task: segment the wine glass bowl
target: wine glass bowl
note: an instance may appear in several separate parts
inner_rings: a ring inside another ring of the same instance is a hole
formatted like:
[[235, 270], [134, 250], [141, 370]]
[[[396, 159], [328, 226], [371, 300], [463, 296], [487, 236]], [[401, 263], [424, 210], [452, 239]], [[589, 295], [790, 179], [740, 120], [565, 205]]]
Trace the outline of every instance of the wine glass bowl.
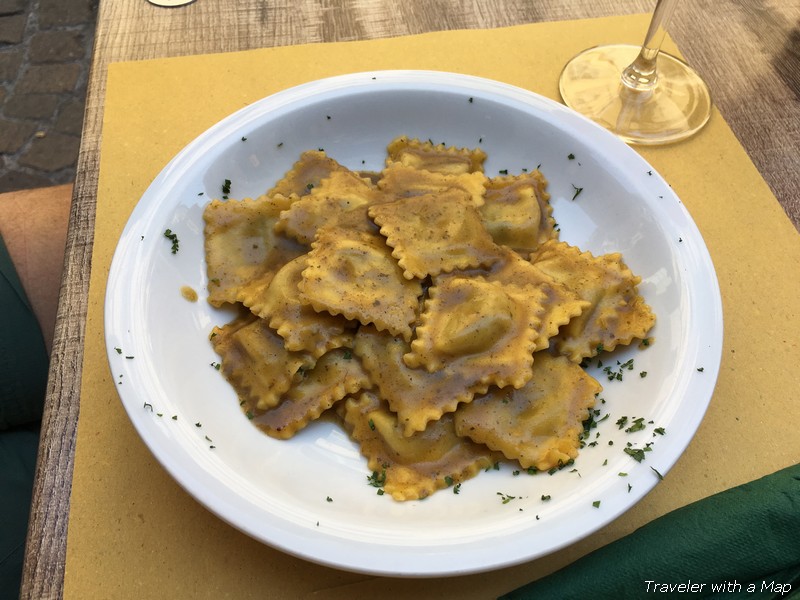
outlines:
[[567, 63], [560, 76], [559, 89], [564, 103], [632, 144], [654, 145], [675, 142], [693, 135], [707, 123], [711, 110], [711, 97], [705, 82], [690, 66], [678, 58], [660, 51], [660, 46], [666, 31], [666, 24], [674, 7], [674, 0], [659, 0], [644, 43], [640, 46], [625, 44], [614, 44], [598, 46], [584, 50]]

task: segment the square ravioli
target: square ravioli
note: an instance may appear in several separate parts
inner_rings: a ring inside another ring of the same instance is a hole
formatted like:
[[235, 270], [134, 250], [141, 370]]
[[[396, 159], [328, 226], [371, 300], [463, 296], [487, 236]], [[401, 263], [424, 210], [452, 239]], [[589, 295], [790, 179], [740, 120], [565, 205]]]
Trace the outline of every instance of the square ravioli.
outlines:
[[496, 243], [526, 255], [535, 250], [541, 244], [549, 239], [555, 239], [559, 236], [555, 221], [552, 216], [552, 208], [549, 202], [549, 195], [546, 191], [547, 181], [538, 169], [531, 172], [518, 175], [499, 176], [488, 180], [485, 184], [484, 204], [479, 209], [484, 225]]
[[411, 324], [415, 321], [422, 288], [421, 280], [407, 280], [381, 236], [362, 231], [336, 227], [326, 227], [319, 231], [307, 258], [307, 266], [302, 272], [302, 278], [298, 285], [302, 300], [308, 303], [318, 312], [324, 311], [366, 324], [372, 323], [379, 329], [410, 339], [412, 332]]
[[532, 380], [521, 389], [494, 389], [485, 395], [475, 398], [470, 404], [460, 407], [454, 416], [456, 432], [502, 453], [507, 458], [518, 461], [523, 468], [533, 468], [543, 471], [562, 466], [578, 456], [583, 424], [603, 387], [580, 367], [563, 357], [553, 357], [547, 351], [535, 354]]
[[306, 249], [293, 240], [275, 234], [274, 225], [280, 215], [292, 202], [291, 198], [278, 195], [273, 197], [263, 196], [256, 199], [234, 200], [214, 200], [207, 205], [203, 212], [205, 253], [208, 281], [208, 302], [215, 306], [239, 302], [246, 296], [267, 286], [276, 272], [288, 261], [304, 253]]
[[335, 171], [324, 179], [306, 195], [293, 202], [288, 209], [282, 211], [275, 225], [276, 232], [284, 234], [307, 246], [312, 243], [319, 228], [337, 221], [349, 212], [382, 199], [383, 195], [369, 180], [349, 171]]
[[420, 368], [412, 369], [405, 364], [403, 358], [410, 350], [409, 342], [400, 337], [377, 331], [373, 326], [364, 326], [356, 334], [353, 349], [361, 361], [379, 396], [387, 401], [389, 407], [397, 416], [398, 425], [405, 436], [410, 436], [417, 432], [425, 430], [429, 423], [439, 420], [444, 414], [455, 411], [459, 404], [471, 401], [476, 393], [485, 393], [489, 386], [481, 382], [482, 374], [478, 371], [459, 370], [457, 365], [449, 365], [432, 373]]
[[387, 145], [384, 169], [379, 174], [351, 170], [319, 150], [305, 151], [274, 187], [258, 199], [211, 201], [204, 211], [209, 304], [235, 303], [244, 315], [212, 331], [211, 343], [221, 358], [220, 371], [232, 386], [250, 423], [275, 440], [287, 440], [326, 414], [334, 415], [367, 460], [367, 482], [399, 501], [417, 500], [464, 481], [505, 459], [525, 468], [547, 470], [562, 466], [578, 456], [584, 424], [602, 387], [581, 366], [582, 359], [648, 335], [656, 318], [638, 290], [639, 280], [616, 253], [596, 256], [559, 241], [544, 175], [537, 170], [489, 177], [482, 171], [486, 155], [480, 148], [459, 148], [401, 136]]
[[348, 349], [341, 348], [332, 351], [321, 357], [311, 369], [304, 371], [302, 379], [284, 394], [277, 405], [264, 411], [246, 403], [243, 407], [254, 425], [271, 437], [279, 439], [289, 439], [345, 397], [370, 387], [370, 382], [359, 362]]
[[445, 276], [436, 279], [428, 291], [429, 297], [425, 302], [415, 339], [411, 343], [411, 351], [404, 356], [405, 364], [411, 368], [423, 368], [432, 373], [449, 366], [459, 372], [470, 373], [481, 383], [503, 387], [507, 386], [522, 387], [530, 378], [539, 321], [536, 315], [540, 312], [543, 293], [531, 289], [531, 296], [526, 302], [519, 295], [511, 294], [500, 284], [479, 278], [468, 278], [461, 276]]
[[475, 207], [480, 207], [484, 204], [485, 186], [487, 179], [481, 171], [470, 173], [442, 173], [423, 170], [397, 163], [392, 163], [381, 172], [377, 184], [378, 188], [384, 193], [388, 200], [434, 193], [440, 193], [453, 189], [461, 190], [466, 193]]
[[250, 313], [222, 327], [215, 327], [211, 335], [213, 348], [221, 356], [221, 371], [237, 391], [242, 403], [253, 406], [261, 411], [277, 405], [282, 394], [289, 390], [304, 370], [309, 369], [316, 363], [315, 359], [307, 353], [293, 352], [286, 349], [281, 337], [271, 329], [265, 321]]
[[300, 301], [298, 287], [307, 264], [307, 255], [304, 254], [287, 263], [275, 275], [265, 290], [250, 302], [245, 302], [252, 312], [263, 319], [283, 338], [286, 348], [291, 351], [305, 351], [316, 358], [330, 350], [347, 345], [352, 341], [355, 324], [340, 315], [334, 315], [327, 312], [317, 312], [311, 306]]
[[444, 144], [434, 144], [431, 140], [423, 141], [401, 136], [390, 142], [387, 148], [387, 165], [396, 162], [421, 170], [450, 174], [481, 172], [487, 155], [479, 148], [464, 148], [448, 147]]
[[420, 278], [454, 270], [489, 265], [496, 260], [495, 244], [481, 223], [480, 215], [463, 192], [453, 189], [437, 194], [428, 194], [399, 199], [392, 202], [374, 205], [369, 208], [368, 214], [380, 228], [381, 234], [386, 237], [386, 243], [394, 249], [392, 255], [396, 258], [407, 279]]
[[551, 240], [542, 245], [539, 250], [531, 255], [531, 262], [539, 269], [550, 276], [590, 304], [581, 314], [562, 328], [555, 342], [556, 351], [579, 363], [585, 358], [593, 357], [603, 350], [610, 351], [620, 345], [628, 345], [635, 339], [644, 339], [655, 323], [655, 316], [636, 288], [642, 279], [633, 274], [617, 252], [596, 257], [564, 242], [558, 242]]
[[364, 392], [360, 396], [346, 400], [344, 408], [344, 422], [351, 436], [359, 445], [361, 453], [368, 459], [368, 467], [373, 473], [372, 484], [384, 488], [394, 499], [403, 501], [422, 499], [436, 491], [467, 480], [496, 462], [497, 456], [485, 446], [476, 443], [455, 433], [452, 415], [447, 415], [434, 423], [424, 431], [406, 437], [397, 423], [396, 415], [372, 392]]

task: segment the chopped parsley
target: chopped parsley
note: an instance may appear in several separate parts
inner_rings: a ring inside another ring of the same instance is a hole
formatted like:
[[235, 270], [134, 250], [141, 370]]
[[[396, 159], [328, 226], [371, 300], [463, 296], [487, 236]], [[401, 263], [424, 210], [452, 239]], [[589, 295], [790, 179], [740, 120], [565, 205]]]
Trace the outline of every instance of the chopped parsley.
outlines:
[[517, 498], [515, 497], [517, 496], [512, 496], [501, 492], [497, 492], [497, 495], [501, 497], [502, 504], [507, 504], [511, 501]]
[[227, 199], [231, 191], [231, 180], [227, 179], [225, 179], [221, 187], [221, 188], [223, 195], [223, 199]]
[[630, 445], [623, 449], [625, 453], [632, 457], [632, 458], [638, 462], [642, 462], [645, 458], [645, 453], [652, 450], [652, 449], [648, 443], [644, 447], [640, 448], [636, 448]]
[[373, 471], [371, 475], [367, 476], [368, 484], [372, 486], [377, 488], [381, 488], [385, 485], [386, 479], [386, 471], [384, 467], [380, 473], [377, 471]]
[[[609, 381], [623, 381], [623, 374], [625, 370], [633, 370], [634, 366], [634, 359], [632, 358], [623, 363], [617, 360], [617, 368], [615, 369], [611, 366], [605, 366], [602, 371], [606, 374]], [[598, 367], [602, 365], [598, 362]]]
[[597, 500], [593, 502], [592, 505], [594, 508], [599, 508], [601, 504], [601, 501], [599, 500]]
[[651, 466], [651, 470], [655, 473], [659, 480], [663, 480], [663, 475], [657, 470]]
[[179, 249], [179, 241], [177, 236], [171, 229], [167, 228], [164, 232], [164, 236], [172, 242], [171, 249], [172, 254], [176, 254]]
[[578, 187], [573, 184], [572, 185], [574, 192], [572, 199], [574, 201], [582, 192], [584, 188], [582, 187]]
[[631, 426], [625, 429], [626, 433], [631, 433], [645, 429], [646, 425], [643, 418], [635, 418]]

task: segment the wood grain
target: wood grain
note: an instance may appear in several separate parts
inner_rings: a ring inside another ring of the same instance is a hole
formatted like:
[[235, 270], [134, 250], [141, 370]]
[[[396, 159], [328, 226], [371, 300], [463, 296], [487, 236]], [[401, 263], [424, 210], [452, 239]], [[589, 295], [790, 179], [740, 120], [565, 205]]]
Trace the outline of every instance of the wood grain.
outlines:
[[[649, 12], [655, 6], [652, 0], [340, 0], [200, 0], [180, 8], [160, 8], [142, 0], [102, 0], [99, 7], [93, 63], [89, 81], [83, 135], [70, 219], [60, 305], [58, 312], [22, 586], [22, 598], [58, 598], [62, 596], [69, 503], [80, 395], [83, 345], [102, 134], [102, 125], [107, 67], [112, 62], [231, 51], [296, 44], [369, 39], [455, 29], [500, 27], [535, 22]], [[796, 227], [800, 225], [800, 0], [698, 0], [680, 3], [669, 32], [686, 58], [708, 82], [715, 103]], [[731, 198], [731, 210], [747, 210]]]

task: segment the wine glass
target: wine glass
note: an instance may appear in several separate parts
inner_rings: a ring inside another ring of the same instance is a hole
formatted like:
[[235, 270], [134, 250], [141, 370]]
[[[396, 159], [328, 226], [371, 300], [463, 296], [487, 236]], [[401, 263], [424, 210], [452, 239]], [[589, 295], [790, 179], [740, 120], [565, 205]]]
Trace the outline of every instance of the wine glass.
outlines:
[[615, 133], [629, 143], [654, 145], [678, 141], [693, 135], [707, 123], [710, 114], [711, 100], [707, 86], [698, 74], [682, 60], [660, 51], [668, 23], [676, 7], [676, 0], [658, 0], [644, 41], [641, 46], [626, 44], [603, 45], [587, 49], [570, 60], [562, 71], [559, 83], [560, 93], [565, 104]]

